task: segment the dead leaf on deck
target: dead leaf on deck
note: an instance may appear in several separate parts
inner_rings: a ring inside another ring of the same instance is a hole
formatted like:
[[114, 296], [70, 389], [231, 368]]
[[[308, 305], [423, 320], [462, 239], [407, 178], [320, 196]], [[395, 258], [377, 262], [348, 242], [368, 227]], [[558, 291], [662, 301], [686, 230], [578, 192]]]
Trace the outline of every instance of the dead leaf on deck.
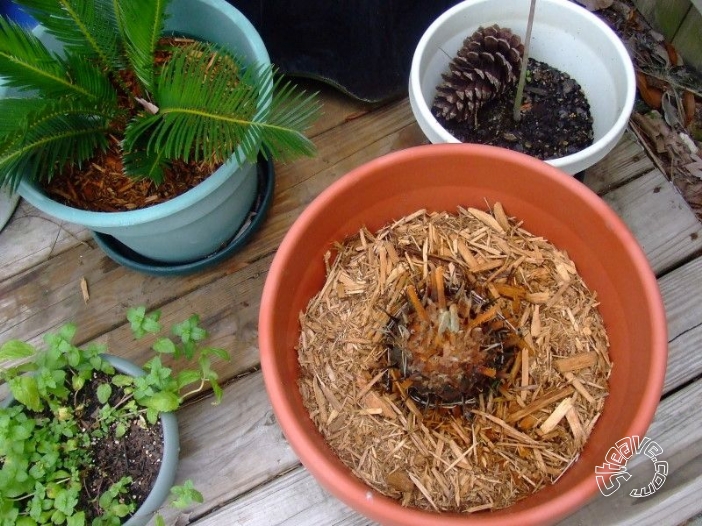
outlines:
[[646, 75], [637, 71], [636, 75], [637, 85], [640, 95], [646, 104], [653, 109], [660, 109], [662, 100], [663, 93], [660, 89], [650, 86]]
[[666, 41], [664, 45], [669, 58], [671, 64], [675, 66], [679, 66], [683, 64], [680, 63], [681, 59], [677, 52], [676, 48], [673, 45]]
[[87, 304], [90, 298], [89, 292], [88, 285], [87, 281], [85, 277], [81, 277], [80, 283], [80, 287], [84, 303]]
[[670, 56], [663, 42], [655, 46], [654, 46], [652, 50], [653, 54], [650, 56], [654, 59], [657, 59], [666, 69], [671, 67], [671, 63]]
[[698, 155], [692, 156], [693, 162], [686, 165], [685, 167], [688, 172], [692, 175], [702, 180], [702, 160]]
[[577, 0], [577, 2], [584, 6], [584, 7], [590, 11], [595, 11], [608, 8], [613, 4], [613, 0]]
[[682, 125], [683, 118], [681, 117], [676, 95], [672, 90], [667, 90], [663, 95], [661, 101], [661, 107], [666, 122], [672, 129]]
[[696, 110], [696, 103], [694, 94], [690, 90], [686, 90], [683, 94], [682, 99], [682, 105], [684, 109], [684, 126], [688, 128], [694, 119]]

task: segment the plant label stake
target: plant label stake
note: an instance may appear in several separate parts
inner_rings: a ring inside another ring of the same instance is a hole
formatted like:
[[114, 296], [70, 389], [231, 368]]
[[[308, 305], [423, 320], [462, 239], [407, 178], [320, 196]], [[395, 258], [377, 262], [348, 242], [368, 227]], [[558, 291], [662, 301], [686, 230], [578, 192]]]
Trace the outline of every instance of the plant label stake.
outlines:
[[519, 78], [513, 111], [513, 119], [517, 122], [521, 120], [521, 108], [528, 64], [530, 42], [535, 10], [536, 0], [531, 0], [530, 10], [528, 17], [522, 60], [522, 65]]

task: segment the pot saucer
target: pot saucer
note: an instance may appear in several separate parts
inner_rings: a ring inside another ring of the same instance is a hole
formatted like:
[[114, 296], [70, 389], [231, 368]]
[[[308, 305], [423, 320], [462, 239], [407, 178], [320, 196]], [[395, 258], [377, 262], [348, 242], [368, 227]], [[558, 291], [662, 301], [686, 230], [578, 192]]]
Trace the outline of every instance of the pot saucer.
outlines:
[[158, 276], [173, 276], [190, 274], [203, 270], [229, 258], [244, 246], [248, 241], [252, 234], [258, 230], [266, 216], [272, 201], [275, 179], [273, 162], [259, 155], [258, 162], [258, 194], [247, 220], [238, 232], [221, 248], [215, 252], [201, 259], [185, 263], [168, 263], [156, 261], [138, 254], [110, 235], [97, 232], [93, 232], [93, 236], [97, 244], [113, 261], [132, 270], [146, 274]]

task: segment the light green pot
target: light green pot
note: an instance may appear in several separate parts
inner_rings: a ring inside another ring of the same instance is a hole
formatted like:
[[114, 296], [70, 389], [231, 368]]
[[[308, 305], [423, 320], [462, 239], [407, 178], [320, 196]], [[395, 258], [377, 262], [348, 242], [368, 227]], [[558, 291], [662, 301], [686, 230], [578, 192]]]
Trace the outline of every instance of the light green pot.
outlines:
[[[37, 184], [24, 180], [19, 187], [19, 194], [40, 210], [60, 220], [82, 225], [91, 230], [109, 235], [141, 255], [154, 261], [177, 264], [200, 260], [211, 254], [235, 235], [246, 219], [256, 196], [257, 188], [257, 173], [255, 164], [248, 163], [240, 164], [233, 157], [208, 178], [193, 189], [167, 202], [139, 210], [120, 212], [91, 212], [68, 207], [49, 198]], [[270, 64], [269, 55], [257, 31], [244, 15], [224, 0], [172, 0], [165, 30], [224, 45], [234, 51], [249, 64]], [[260, 116], [268, 111], [271, 98], [261, 99], [258, 110]]]

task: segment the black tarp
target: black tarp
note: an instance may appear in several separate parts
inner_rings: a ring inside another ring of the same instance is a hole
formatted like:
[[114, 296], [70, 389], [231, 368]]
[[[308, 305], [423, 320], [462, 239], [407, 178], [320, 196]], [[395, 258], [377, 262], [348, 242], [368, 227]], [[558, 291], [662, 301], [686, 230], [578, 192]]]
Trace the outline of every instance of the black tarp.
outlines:
[[440, 14], [459, 1], [457, 0], [228, 0], [250, 20], [259, 32], [275, 65], [283, 73], [320, 79], [332, 84], [355, 97], [367, 101], [382, 101], [406, 94], [411, 62], [415, 47], [425, 30]]

